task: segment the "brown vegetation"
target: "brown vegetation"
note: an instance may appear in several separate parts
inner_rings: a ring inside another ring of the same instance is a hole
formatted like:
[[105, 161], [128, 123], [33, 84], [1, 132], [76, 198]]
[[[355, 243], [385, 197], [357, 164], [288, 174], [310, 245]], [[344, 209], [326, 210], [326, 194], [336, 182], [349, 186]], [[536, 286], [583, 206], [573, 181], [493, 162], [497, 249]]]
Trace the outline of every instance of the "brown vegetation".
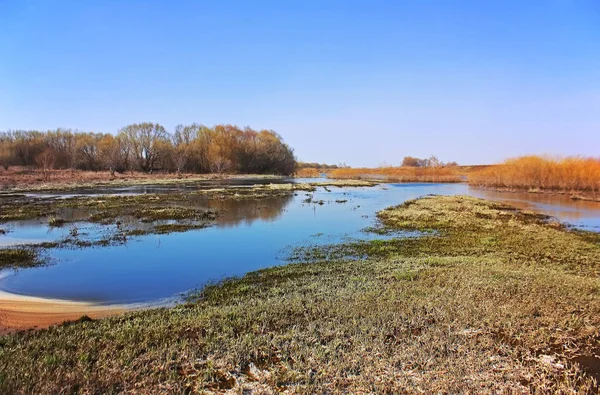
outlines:
[[[246, 178], [250, 176], [243, 175], [205, 174], [200, 175], [189, 173], [180, 174], [163, 172], [146, 173], [138, 171], [111, 174], [110, 172], [91, 171], [67, 169], [52, 170], [46, 179], [42, 170], [29, 167], [14, 166], [5, 171], [0, 169], [0, 191], [5, 190], [19, 191], [28, 190], [51, 190], [72, 189], [80, 187], [113, 186], [123, 186], [145, 184], [181, 183], [215, 179], [240, 178]], [[261, 177], [271, 177], [262, 175]]]
[[454, 167], [441, 166], [439, 167], [392, 167], [370, 168], [345, 168], [332, 170], [327, 176], [338, 179], [375, 179], [396, 182], [461, 182], [462, 180], [458, 169]]
[[291, 175], [295, 169], [295, 158], [292, 150], [277, 133], [271, 130], [254, 130], [248, 127], [242, 129], [232, 125], [217, 125], [212, 128], [197, 124], [177, 126], [172, 134], [159, 124], [142, 123], [125, 126], [116, 135], [97, 133], [86, 133], [65, 129], [44, 132], [36, 131], [12, 131], [0, 133], [0, 164], [6, 171], [12, 166], [38, 167], [43, 170], [43, 176], [47, 179], [51, 169], [106, 170], [113, 176], [115, 172], [136, 171], [150, 172], [157, 171], [200, 173], [231, 173]]
[[502, 165], [492, 166], [476, 171], [469, 175], [469, 183], [476, 186], [498, 188], [513, 190], [525, 189], [542, 191], [579, 192], [588, 192], [595, 196], [600, 190], [600, 159], [577, 157], [569, 157], [561, 159], [538, 156], [525, 156], [506, 160]]
[[319, 169], [306, 167], [307, 168], [302, 168], [297, 170], [295, 174], [296, 177], [301, 178], [317, 178], [321, 177], [321, 172]]
[[436, 196], [413, 201], [379, 212], [379, 219], [391, 230], [421, 230], [424, 236], [365, 241], [331, 246], [309, 247], [296, 253], [300, 260], [317, 260], [267, 269], [205, 288], [186, 304], [170, 309], [153, 309], [100, 320], [85, 320], [40, 331], [32, 331], [0, 337], [0, 393], [272, 393], [276, 392], [303, 393], [597, 393], [600, 303], [598, 288], [600, 247], [597, 234], [570, 231], [531, 213], [522, 212], [508, 206], [472, 198]]

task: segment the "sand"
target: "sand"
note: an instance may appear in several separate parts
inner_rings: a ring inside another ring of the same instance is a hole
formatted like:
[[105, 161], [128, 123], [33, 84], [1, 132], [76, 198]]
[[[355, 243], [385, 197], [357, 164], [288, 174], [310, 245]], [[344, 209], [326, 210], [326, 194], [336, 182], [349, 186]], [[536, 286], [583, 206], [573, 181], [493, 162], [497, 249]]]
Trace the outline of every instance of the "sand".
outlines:
[[122, 313], [128, 310], [124, 305], [96, 305], [91, 303], [52, 299], [48, 299], [36, 297], [19, 295], [0, 291], [0, 334], [8, 333], [20, 330], [46, 328], [52, 325], [59, 324], [68, 321], [76, 320], [85, 315], [91, 318], [100, 318]]

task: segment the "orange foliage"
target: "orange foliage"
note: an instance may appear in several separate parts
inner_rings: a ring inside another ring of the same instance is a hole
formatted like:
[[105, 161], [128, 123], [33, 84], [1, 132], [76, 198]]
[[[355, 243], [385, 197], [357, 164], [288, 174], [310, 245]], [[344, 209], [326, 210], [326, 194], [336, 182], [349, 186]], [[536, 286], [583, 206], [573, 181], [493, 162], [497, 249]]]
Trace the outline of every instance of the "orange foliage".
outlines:
[[596, 192], [600, 191], [600, 159], [578, 157], [556, 158], [537, 156], [524, 156], [506, 160], [503, 164], [486, 168], [469, 175], [469, 183], [475, 186], [514, 189], [528, 189], [549, 190], [570, 192], [579, 191]]
[[299, 178], [317, 178], [321, 177], [321, 173], [318, 169], [310, 167], [306, 167], [308, 168], [301, 168], [296, 171], [295, 176]]
[[331, 178], [342, 179], [378, 179], [395, 182], [461, 182], [462, 178], [458, 172], [456, 167], [447, 167], [441, 166], [439, 167], [393, 167], [371, 168], [342, 168], [333, 170], [327, 175]]

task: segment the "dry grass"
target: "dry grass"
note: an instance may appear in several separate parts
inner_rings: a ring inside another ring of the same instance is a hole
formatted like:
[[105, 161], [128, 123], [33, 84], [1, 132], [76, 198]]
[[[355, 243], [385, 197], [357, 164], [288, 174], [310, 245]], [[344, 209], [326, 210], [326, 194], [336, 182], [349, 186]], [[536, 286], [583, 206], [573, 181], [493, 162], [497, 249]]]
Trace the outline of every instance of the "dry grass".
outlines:
[[536, 191], [559, 191], [571, 193], [586, 192], [596, 195], [600, 190], [600, 159], [576, 157], [570, 157], [562, 159], [536, 156], [526, 156], [507, 160], [502, 165], [486, 168], [480, 171], [473, 172], [469, 177], [469, 183], [476, 186], [509, 189], [526, 189]]
[[315, 168], [301, 168], [296, 171], [295, 176], [295, 177], [300, 178], [317, 178], [321, 177], [321, 172], [319, 169]]
[[28, 248], [0, 248], [0, 269], [23, 267], [34, 267], [43, 264], [43, 260], [35, 250]]
[[462, 178], [456, 167], [436, 167], [432, 168], [418, 167], [388, 167], [384, 168], [343, 168], [331, 170], [327, 177], [339, 179], [369, 179], [382, 180], [392, 182], [461, 182]]
[[[311, 256], [329, 257], [311, 263], [293, 264], [256, 272], [206, 288], [187, 304], [170, 309], [155, 309], [102, 320], [82, 322], [0, 338], [0, 390], [5, 393], [215, 392], [253, 390], [260, 392], [330, 393], [467, 392], [545, 392], [552, 393], [595, 392], [593, 376], [583, 370], [592, 368], [600, 349], [600, 235], [571, 232], [536, 215], [519, 212], [509, 207], [467, 197], [435, 197], [416, 200], [380, 213], [381, 222], [393, 229], [418, 229], [429, 233], [423, 237], [361, 242], [307, 250]], [[365, 257], [359, 260], [344, 259], [347, 255]]]
[[71, 190], [82, 188], [108, 187], [117, 187], [139, 185], [149, 185], [172, 184], [224, 179], [270, 179], [279, 179], [283, 177], [268, 175], [196, 174], [155, 173], [151, 174], [142, 172], [130, 172], [117, 174], [113, 178], [108, 171], [56, 170], [49, 171], [48, 180], [45, 180], [42, 171], [28, 168], [11, 167], [8, 171], [0, 170], [0, 191], [9, 191], [13, 192], [32, 191]]

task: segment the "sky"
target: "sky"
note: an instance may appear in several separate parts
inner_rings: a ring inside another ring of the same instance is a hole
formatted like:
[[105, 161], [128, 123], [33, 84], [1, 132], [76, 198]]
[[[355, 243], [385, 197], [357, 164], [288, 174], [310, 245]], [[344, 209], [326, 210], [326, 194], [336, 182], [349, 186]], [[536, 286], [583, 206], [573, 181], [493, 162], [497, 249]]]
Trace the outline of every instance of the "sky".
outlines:
[[0, 130], [73, 128], [85, 131], [115, 133], [122, 127], [134, 122], [158, 122], [172, 131], [176, 124], [197, 122], [207, 125], [227, 123], [277, 131], [294, 150], [299, 160], [359, 166], [399, 165], [405, 156], [427, 157], [434, 154], [444, 161], [456, 161], [462, 164], [485, 164], [524, 154], [600, 156], [600, 0], [411, 0], [271, 0], [157, 1], [113, 0], [0, 0]]

